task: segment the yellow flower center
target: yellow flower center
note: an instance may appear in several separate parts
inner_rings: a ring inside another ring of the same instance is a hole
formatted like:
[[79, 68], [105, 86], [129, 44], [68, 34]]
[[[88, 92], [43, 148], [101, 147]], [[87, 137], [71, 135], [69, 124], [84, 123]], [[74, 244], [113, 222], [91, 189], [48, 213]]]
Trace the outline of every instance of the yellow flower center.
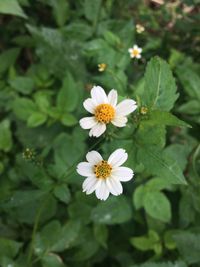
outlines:
[[107, 124], [108, 123], [114, 118], [115, 113], [115, 109], [109, 104], [101, 104], [97, 106], [95, 110], [95, 117], [98, 122], [105, 123]]
[[110, 176], [112, 169], [112, 168], [107, 162], [107, 161], [102, 160], [100, 163], [94, 166], [94, 172], [97, 178], [100, 178], [105, 179]]
[[146, 107], [141, 107], [140, 112], [143, 116], [144, 115], [147, 114], [148, 110], [148, 108]]
[[133, 49], [132, 51], [132, 55], [135, 56], [139, 55], [139, 51], [137, 49]]
[[98, 69], [101, 73], [102, 72], [107, 68], [107, 64], [103, 63], [99, 64], [98, 65]]

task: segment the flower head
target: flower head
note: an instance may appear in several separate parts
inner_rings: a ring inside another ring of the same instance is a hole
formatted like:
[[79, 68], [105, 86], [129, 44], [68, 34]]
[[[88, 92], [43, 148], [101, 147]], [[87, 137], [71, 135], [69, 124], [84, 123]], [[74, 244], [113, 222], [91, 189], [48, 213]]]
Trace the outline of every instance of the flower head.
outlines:
[[140, 48], [136, 45], [134, 45], [133, 48], [129, 48], [128, 51], [130, 53], [130, 57], [133, 58], [139, 58], [137, 59], [141, 58], [142, 48]]
[[101, 72], [105, 71], [106, 67], [107, 69], [107, 64], [103, 63], [99, 63], [101, 64], [98, 64], [98, 71]]
[[145, 29], [143, 25], [139, 24], [136, 24], [136, 31], [139, 35], [140, 34], [143, 32], [144, 32]]
[[107, 161], [103, 159], [99, 153], [95, 151], [88, 152], [86, 156], [87, 162], [82, 162], [78, 164], [77, 168], [77, 172], [82, 176], [87, 177], [83, 183], [82, 187], [84, 193], [85, 191], [87, 195], [93, 193], [95, 190], [96, 197], [101, 200], [106, 200], [109, 196], [110, 193], [116, 196], [122, 194], [123, 190], [121, 182], [126, 182], [132, 179], [134, 174], [130, 168], [120, 166], [127, 160], [128, 156], [124, 149], [117, 149], [110, 155]]
[[126, 116], [132, 112], [137, 108], [136, 101], [129, 99], [123, 100], [121, 103], [117, 104], [118, 96], [116, 90], [112, 89], [107, 96], [102, 87], [98, 86], [94, 86], [91, 91], [91, 98], [86, 99], [83, 104], [84, 108], [94, 116], [90, 117], [85, 117], [80, 120], [80, 126], [84, 129], [90, 129], [89, 136], [99, 137], [100, 135], [104, 133], [106, 129], [106, 125], [110, 123], [118, 127], [122, 127], [126, 126], [127, 120]]

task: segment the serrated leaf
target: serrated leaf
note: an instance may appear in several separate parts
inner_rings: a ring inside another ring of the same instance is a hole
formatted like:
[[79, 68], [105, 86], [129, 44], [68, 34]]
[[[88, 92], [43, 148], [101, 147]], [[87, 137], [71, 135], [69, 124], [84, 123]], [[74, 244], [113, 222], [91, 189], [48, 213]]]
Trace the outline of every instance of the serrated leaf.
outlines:
[[13, 110], [17, 117], [23, 120], [27, 120], [31, 115], [33, 113], [37, 111], [37, 107], [35, 103], [31, 100], [27, 98], [23, 97], [25, 98], [16, 98], [13, 103], [12, 106]]
[[34, 88], [34, 81], [30, 78], [29, 77], [17, 76], [16, 78], [12, 79], [9, 83], [13, 89], [14, 88], [17, 91], [23, 94], [27, 95], [31, 93]]
[[154, 218], [159, 220], [163, 222], [169, 222], [171, 219], [171, 209], [169, 200], [167, 198], [163, 193], [154, 191], [150, 192], [146, 192], [146, 193], [144, 196], [144, 206], [145, 210], [148, 214]]
[[61, 120], [62, 124], [69, 127], [76, 125], [78, 122], [78, 121], [74, 115], [69, 113], [66, 113], [62, 115]]
[[134, 204], [136, 209], [140, 209], [143, 205], [143, 201], [145, 192], [145, 188], [142, 184], [141, 186], [137, 187], [133, 194], [133, 202]]
[[54, 191], [54, 195], [61, 201], [67, 204], [70, 200], [71, 196], [69, 189], [67, 186], [67, 185], [62, 184], [64, 185], [59, 185], [55, 187]]
[[14, 240], [9, 239], [5, 238], [2, 238], [1, 236], [0, 241], [0, 260], [3, 257], [7, 257], [14, 258], [17, 254], [22, 245], [22, 243], [18, 242], [17, 242]]
[[10, 128], [10, 121], [6, 119], [4, 121], [0, 122], [0, 150], [2, 150], [6, 152], [10, 151], [10, 150], [12, 146], [12, 136]]
[[150, 61], [147, 66], [145, 74], [145, 84], [144, 93], [142, 97], [142, 104], [150, 109], [157, 109], [165, 111], [167, 111], [171, 110], [178, 96], [176, 92], [176, 85], [170, 69], [169, 66], [165, 61], [158, 57], [153, 57]]
[[[20, 50], [19, 48], [11, 48], [13, 49], [6, 50], [1, 54], [0, 55], [0, 73], [4, 72], [5, 71], [11, 66], [14, 64], [19, 54]], [[2, 4], [2, 1], [1, 2]]]
[[2, 0], [4, 1], [0, 1], [0, 13], [14, 15], [19, 16], [25, 18], [27, 18], [26, 14], [24, 12], [20, 6], [17, 0]]

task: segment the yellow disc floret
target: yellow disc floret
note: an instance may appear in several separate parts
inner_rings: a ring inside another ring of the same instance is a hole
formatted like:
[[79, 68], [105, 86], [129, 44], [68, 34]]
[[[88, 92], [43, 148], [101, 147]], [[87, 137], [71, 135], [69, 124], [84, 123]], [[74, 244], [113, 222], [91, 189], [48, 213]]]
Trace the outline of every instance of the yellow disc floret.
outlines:
[[94, 172], [97, 178], [100, 178], [105, 179], [110, 176], [112, 169], [112, 168], [108, 163], [107, 161], [102, 160], [100, 163], [94, 166]]
[[109, 104], [101, 104], [97, 106], [95, 110], [95, 117], [98, 122], [104, 123], [108, 124], [106, 123], [112, 122], [110, 121], [114, 118], [115, 112], [114, 108]]
[[139, 55], [139, 53], [138, 49], [133, 49], [132, 51], [132, 55], [135, 56], [135, 57]]

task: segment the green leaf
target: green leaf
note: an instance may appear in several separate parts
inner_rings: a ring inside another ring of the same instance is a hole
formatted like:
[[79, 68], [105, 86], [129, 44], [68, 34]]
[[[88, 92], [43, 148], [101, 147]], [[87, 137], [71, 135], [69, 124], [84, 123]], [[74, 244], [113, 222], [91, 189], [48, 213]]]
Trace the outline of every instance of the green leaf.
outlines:
[[74, 80], [71, 74], [69, 72], [66, 78], [64, 78], [63, 82], [62, 87], [59, 92], [56, 101], [57, 105], [62, 112], [64, 111], [68, 111], [69, 112], [74, 111], [78, 103], [78, 98], [79, 98], [78, 94], [78, 90], [77, 85]]
[[14, 240], [9, 239], [5, 238], [2, 238], [1, 236], [0, 241], [0, 260], [3, 257], [7, 257], [14, 258], [17, 254], [22, 245], [22, 243], [18, 242], [17, 242]]
[[100, 0], [95, 0], [91, 1], [89, 0], [85, 0], [84, 3], [84, 12], [85, 16], [87, 19], [95, 24], [97, 22], [100, 10], [101, 4], [102, 1]]
[[166, 180], [170, 183], [175, 184], [184, 184], [186, 185], [187, 183], [181, 169], [178, 164], [176, 160], [172, 158], [168, 155], [167, 151], [165, 152], [159, 151], [156, 147], [152, 147], [148, 146], [144, 147], [139, 146], [138, 154], [138, 158], [139, 162], [142, 162], [148, 172], [159, 177]]
[[64, 262], [63, 264], [62, 258], [58, 255], [54, 253], [48, 253], [48, 254], [42, 257], [42, 267], [65, 267]]
[[164, 111], [156, 110], [152, 110], [149, 115], [148, 119], [142, 122], [143, 127], [145, 127], [145, 125], [151, 125], [149, 126], [159, 125], [159, 126], [163, 125], [172, 126], [187, 127], [191, 127], [190, 125], [179, 119], [175, 116], [168, 112]]
[[75, 125], [79, 122], [78, 121], [75, 116], [69, 113], [64, 113], [61, 118], [61, 121], [63, 125], [70, 127]]
[[134, 204], [136, 209], [140, 209], [143, 205], [143, 201], [145, 192], [145, 188], [142, 184], [141, 186], [137, 187], [133, 194], [133, 202]]
[[169, 222], [171, 219], [171, 210], [170, 203], [166, 196], [163, 193], [154, 191], [156, 192], [151, 191], [153, 192], [146, 192], [146, 194], [144, 196], [144, 206], [145, 210], [148, 214], [154, 218], [159, 220], [163, 222]]
[[50, 107], [50, 93], [47, 91], [41, 91], [43, 92], [38, 92], [34, 94], [34, 97], [35, 101], [41, 112], [46, 113], [48, 113], [51, 108]]
[[193, 233], [184, 231], [180, 231], [180, 232], [173, 235], [173, 238], [175, 241], [179, 251], [182, 256], [188, 264], [192, 264], [199, 263], [200, 261], [200, 248], [199, 243], [200, 245], [200, 233]]
[[24, 12], [21, 8], [17, 0], [2, 0], [4, 1], [0, 1], [0, 13], [13, 15], [20, 16], [20, 17], [27, 18], [26, 14]]
[[69, 203], [71, 196], [69, 189], [67, 186], [68, 185], [66, 185], [62, 184], [64, 185], [59, 185], [55, 187], [54, 191], [54, 195], [61, 201], [67, 204], [68, 203]]
[[193, 99], [194, 100], [190, 100], [185, 103], [184, 103], [180, 106], [179, 106], [177, 110], [182, 113], [183, 113], [191, 115], [195, 115], [200, 113], [200, 104], [199, 100]]
[[23, 120], [27, 120], [32, 114], [33, 113], [37, 112], [38, 109], [37, 108], [36, 104], [31, 100], [27, 98], [16, 98], [12, 104], [13, 110], [17, 117]]
[[141, 99], [142, 99], [142, 104], [150, 109], [157, 109], [165, 111], [167, 111], [171, 110], [178, 96], [176, 92], [176, 85], [170, 69], [168, 64], [165, 61], [158, 57], [153, 57], [150, 61], [147, 66], [145, 74], [145, 85], [144, 92]]
[[[0, 73], [4, 72], [5, 71], [11, 66], [14, 64], [19, 54], [20, 50], [19, 48], [11, 48], [13, 49], [6, 50], [1, 54], [0, 55]], [[1, 0], [0, 5], [3, 3]]]
[[102, 224], [95, 224], [94, 227], [94, 235], [98, 243], [104, 247], [105, 248], [107, 248], [107, 242], [108, 234], [108, 230], [107, 226], [106, 226]]
[[50, 4], [52, 5], [53, 9], [53, 14], [55, 19], [58, 26], [63, 27], [66, 22], [69, 16], [69, 3], [67, 1], [63, 0], [50, 0]]
[[154, 250], [155, 243], [156, 244], [158, 244], [160, 240], [159, 236], [155, 231], [151, 230], [150, 229], [147, 236], [135, 237], [131, 238], [130, 241], [133, 246], [142, 251]]
[[92, 219], [95, 223], [112, 224], [120, 224], [130, 220], [132, 214], [130, 205], [129, 204], [126, 199], [122, 196], [120, 197], [114, 197], [110, 198], [105, 202], [103, 202], [99, 204], [93, 209], [92, 214]]
[[139, 265], [135, 265], [135, 264], [130, 267], [187, 267], [187, 266], [184, 262], [180, 261], [176, 262], [147, 262]]
[[2, 150], [6, 152], [10, 151], [12, 147], [12, 136], [10, 128], [10, 121], [6, 119], [0, 123], [0, 150]]
[[26, 95], [30, 94], [34, 88], [34, 82], [31, 78], [27, 77], [23, 77], [23, 76], [21, 77], [19, 76], [13, 79], [9, 82], [10, 86], [19, 92]]
[[32, 113], [28, 119], [27, 124], [30, 127], [36, 127], [43, 124], [47, 119], [47, 115], [43, 113], [37, 112], [33, 112], [35, 113]]

